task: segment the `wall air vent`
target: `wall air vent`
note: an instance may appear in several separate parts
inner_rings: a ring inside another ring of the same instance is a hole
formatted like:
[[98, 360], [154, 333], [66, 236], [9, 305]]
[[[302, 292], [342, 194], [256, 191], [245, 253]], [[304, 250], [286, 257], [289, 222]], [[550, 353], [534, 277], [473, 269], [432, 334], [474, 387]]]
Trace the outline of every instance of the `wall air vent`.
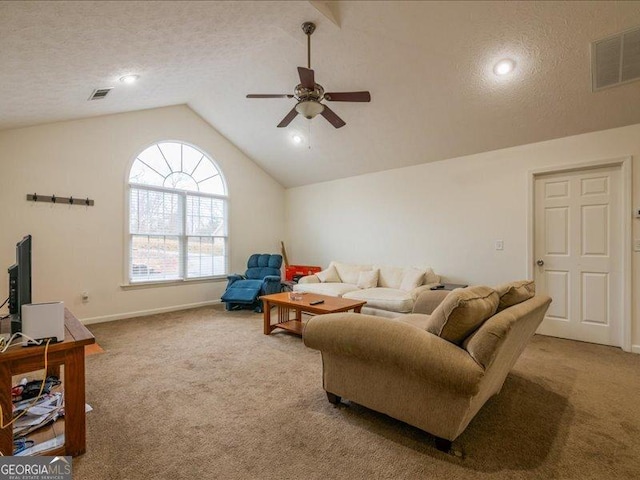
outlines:
[[592, 57], [592, 87], [593, 91], [638, 80], [640, 80], [640, 27], [623, 32], [592, 43], [591, 47]]
[[89, 100], [100, 100], [105, 98], [108, 94], [111, 91], [112, 87], [107, 87], [109, 88], [103, 88], [94, 90], [88, 99]]

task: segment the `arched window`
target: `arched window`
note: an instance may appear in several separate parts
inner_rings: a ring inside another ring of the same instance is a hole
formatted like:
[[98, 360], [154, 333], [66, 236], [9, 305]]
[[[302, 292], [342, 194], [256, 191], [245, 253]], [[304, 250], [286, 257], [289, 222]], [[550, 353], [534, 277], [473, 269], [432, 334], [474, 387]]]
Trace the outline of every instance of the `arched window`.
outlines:
[[129, 179], [129, 283], [180, 280], [227, 275], [227, 248], [227, 193], [222, 173], [208, 156], [194, 146], [177, 142], [161, 142], [148, 147], [137, 156], [131, 167]]

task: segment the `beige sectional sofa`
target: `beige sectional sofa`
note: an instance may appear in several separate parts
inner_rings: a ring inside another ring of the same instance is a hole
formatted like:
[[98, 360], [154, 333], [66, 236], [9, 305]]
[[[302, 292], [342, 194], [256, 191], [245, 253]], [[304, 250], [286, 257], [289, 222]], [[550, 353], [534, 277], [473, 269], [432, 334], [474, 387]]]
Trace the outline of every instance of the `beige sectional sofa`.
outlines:
[[421, 293], [429, 291], [430, 287], [439, 283], [440, 277], [429, 267], [420, 268], [412, 267], [407, 268], [388, 266], [349, 264], [332, 261], [328, 268], [316, 274], [301, 278], [294, 287], [294, 291], [307, 292], [367, 301], [362, 313], [392, 318], [412, 312], [416, 300]]
[[[436, 436], [436, 447], [446, 452], [490, 397], [500, 392], [506, 377], [540, 324], [551, 301], [550, 297], [534, 294], [533, 282], [515, 282], [495, 289], [487, 287], [473, 287], [455, 290], [444, 297], [442, 292], [427, 292], [424, 297], [437, 297], [442, 301], [430, 315], [416, 313], [393, 320], [352, 313], [344, 313], [316, 316], [309, 320], [303, 333], [304, 342], [308, 347], [322, 351], [323, 386], [331, 403], [339, 403], [342, 397], [415, 426]], [[418, 302], [423, 305], [433, 305], [433, 298]]]

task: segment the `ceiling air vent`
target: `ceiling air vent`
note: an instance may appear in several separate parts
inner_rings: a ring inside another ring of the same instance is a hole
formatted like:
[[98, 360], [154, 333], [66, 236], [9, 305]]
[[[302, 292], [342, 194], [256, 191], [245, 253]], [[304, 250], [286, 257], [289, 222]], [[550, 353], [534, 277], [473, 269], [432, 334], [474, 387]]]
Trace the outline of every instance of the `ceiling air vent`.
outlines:
[[592, 88], [594, 92], [603, 88], [622, 84], [640, 79], [640, 28], [635, 28], [592, 43]]
[[108, 87], [110, 88], [103, 88], [94, 90], [90, 96], [88, 100], [100, 100], [105, 98], [112, 88], [113, 87]]

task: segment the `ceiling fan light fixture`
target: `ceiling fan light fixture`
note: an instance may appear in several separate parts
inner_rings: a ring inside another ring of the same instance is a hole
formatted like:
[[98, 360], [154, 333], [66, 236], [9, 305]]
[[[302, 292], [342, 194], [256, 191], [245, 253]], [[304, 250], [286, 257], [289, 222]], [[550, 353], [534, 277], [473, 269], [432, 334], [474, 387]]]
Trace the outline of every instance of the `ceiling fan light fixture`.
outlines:
[[325, 110], [325, 106], [317, 101], [307, 100], [305, 101], [301, 101], [296, 105], [295, 110], [301, 115], [308, 119], [311, 119], [320, 114]]

